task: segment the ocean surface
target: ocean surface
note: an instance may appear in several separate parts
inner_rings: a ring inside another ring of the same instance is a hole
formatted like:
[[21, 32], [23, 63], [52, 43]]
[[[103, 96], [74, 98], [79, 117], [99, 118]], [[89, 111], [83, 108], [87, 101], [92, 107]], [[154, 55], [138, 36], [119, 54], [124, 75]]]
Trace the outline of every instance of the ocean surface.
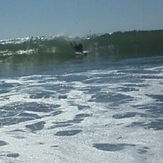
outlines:
[[163, 56], [155, 55], [147, 57], [125, 57], [109, 57], [98, 54], [99, 55], [89, 56], [75, 57], [60, 59], [50, 55], [42, 57], [33, 57], [32, 54], [25, 56], [22, 52], [14, 56], [5, 51], [0, 54], [8, 54], [0, 56], [0, 163], [29, 163], [33, 162], [44, 163], [107, 163], [159, 163], [163, 162], [163, 62]]

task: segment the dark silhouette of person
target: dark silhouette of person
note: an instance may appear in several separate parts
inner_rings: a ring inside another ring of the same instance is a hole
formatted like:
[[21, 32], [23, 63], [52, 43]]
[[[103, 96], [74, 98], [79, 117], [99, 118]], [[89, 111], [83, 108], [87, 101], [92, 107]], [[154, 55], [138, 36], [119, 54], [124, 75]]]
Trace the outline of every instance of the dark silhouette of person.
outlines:
[[71, 44], [73, 47], [76, 53], [77, 52], [81, 52], [82, 54], [83, 50], [83, 46], [80, 42], [80, 44], [76, 44], [76, 43], [75, 41], [73, 45], [71, 42]]

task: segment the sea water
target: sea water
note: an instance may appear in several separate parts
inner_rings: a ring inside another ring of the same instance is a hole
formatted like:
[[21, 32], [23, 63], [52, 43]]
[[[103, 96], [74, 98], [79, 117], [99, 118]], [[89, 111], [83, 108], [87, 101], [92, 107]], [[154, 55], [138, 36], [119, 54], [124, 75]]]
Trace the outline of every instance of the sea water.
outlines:
[[42, 62], [38, 59], [36, 63], [28, 58], [24, 60], [18, 55], [16, 61], [8, 61], [10, 57], [5, 60], [0, 59], [0, 162], [5, 163], [29, 163], [33, 162], [44, 163], [84, 163], [142, 163], [146, 162], [155, 163], [159, 163], [163, 162], [163, 63], [163, 57], [156, 55], [152, 57], [126, 58], [116, 58], [99, 57], [89, 58], [89, 53], [87, 57], [75, 57], [70, 60], [65, 60], [61, 62], [53, 62], [49, 60]]

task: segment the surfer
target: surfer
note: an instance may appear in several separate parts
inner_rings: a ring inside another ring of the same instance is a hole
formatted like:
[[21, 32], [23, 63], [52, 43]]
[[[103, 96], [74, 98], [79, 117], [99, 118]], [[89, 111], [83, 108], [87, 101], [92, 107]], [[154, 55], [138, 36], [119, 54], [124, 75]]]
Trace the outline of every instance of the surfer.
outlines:
[[81, 43], [77, 45], [75, 41], [74, 43], [71, 43], [72, 47], [74, 48], [75, 52], [78, 52], [83, 53], [83, 45]]
[[90, 53], [88, 51], [84, 51], [83, 49], [83, 45], [81, 43], [77, 44], [75, 43], [77, 42], [72, 42], [74, 43], [70, 43], [74, 50], [76, 55], [79, 56], [84, 56], [82, 55], [86, 56], [88, 55], [86, 54]]

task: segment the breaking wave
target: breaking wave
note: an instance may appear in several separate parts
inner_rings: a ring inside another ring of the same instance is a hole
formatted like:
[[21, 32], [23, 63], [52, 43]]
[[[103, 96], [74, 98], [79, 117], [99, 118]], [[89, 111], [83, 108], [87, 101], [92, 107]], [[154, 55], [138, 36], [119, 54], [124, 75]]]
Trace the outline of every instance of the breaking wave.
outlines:
[[76, 58], [75, 52], [71, 44], [75, 42], [83, 45], [83, 50], [89, 52], [86, 59], [101, 57], [105, 56], [111, 59], [131, 58], [136, 57], [157, 56], [163, 54], [163, 30], [158, 30], [156, 31], [139, 31], [121, 32], [117, 32], [110, 34], [93, 35], [85, 37], [80, 37], [56, 36], [42, 37], [44, 36], [36, 37], [31, 37], [21, 38], [10, 40], [0, 40], [0, 70], [13, 69], [16, 65], [21, 68], [25, 65], [36, 66], [41, 65], [45, 65], [54, 64], [52, 65], [60, 64], [66, 61], [72, 60], [72, 59]]

